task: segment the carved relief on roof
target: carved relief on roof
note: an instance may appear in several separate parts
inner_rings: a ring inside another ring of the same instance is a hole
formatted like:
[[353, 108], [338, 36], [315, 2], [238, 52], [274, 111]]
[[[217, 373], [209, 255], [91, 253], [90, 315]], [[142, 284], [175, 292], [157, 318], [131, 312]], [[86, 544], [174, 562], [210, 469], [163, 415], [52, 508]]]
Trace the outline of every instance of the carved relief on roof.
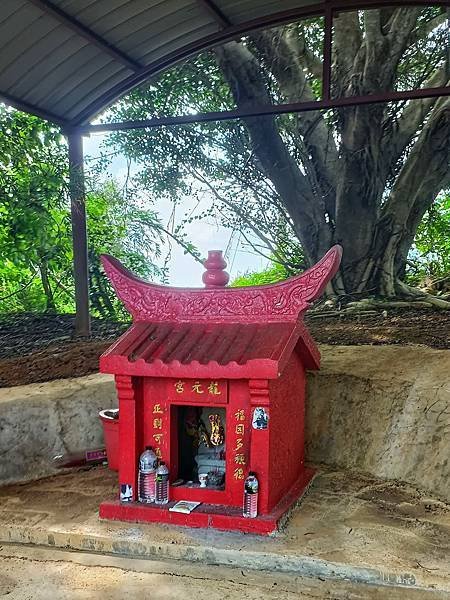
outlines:
[[326, 285], [336, 272], [340, 262], [341, 250], [339, 246], [335, 246], [314, 266], [302, 274], [277, 284], [242, 288], [204, 289], [174, 288], [152, 284], [139, 279], [122, 266], [120, 262], [109, 256], [102, 257], [105, 270], [115, 289], [117, 294], [135, 320], [156, 321], [232, 321], [236, 322], [289, 321], [296, 320], [301, 312], [307, 309], [310, 303], [322, 293]]

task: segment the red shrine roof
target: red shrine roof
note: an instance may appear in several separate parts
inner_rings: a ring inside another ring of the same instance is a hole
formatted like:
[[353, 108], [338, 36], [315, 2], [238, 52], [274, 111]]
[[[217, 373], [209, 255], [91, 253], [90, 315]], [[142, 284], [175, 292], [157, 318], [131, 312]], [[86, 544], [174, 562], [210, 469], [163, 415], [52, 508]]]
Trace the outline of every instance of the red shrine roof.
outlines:
[[133, 316], [134, 323], [129, 330], [100, 357], [100, 371], [108, 373], [143, 376], [203, 378], [277, 378], [294, 350], [299, 353], [306, 368], [318, 368], [320, 355], [301, 318], [312, 301], [321, 295], [327, 284], [337, 271], [342, 251], [339, 246], [334, 246], [316, 265], [302, 274], [277, 284], [244, 288], [174, 288], [145, 282], [124, 268], [118, 260], [106, 255], [102, 257], [104, 268], [119, 297]]
[[253, 323], [244, 324], [218, 323], [150, 323], [140, 321], [136, 323], [110, 348], [101, 356], [100, 363], [101, 371], [130, 375], [204, 378], [212, 376], [218, 378], [276, 378], [296, 347], [306, 368], [318, 368], [320, 355], [303, 323], [287, 323], [283, 322], [263, 324]]

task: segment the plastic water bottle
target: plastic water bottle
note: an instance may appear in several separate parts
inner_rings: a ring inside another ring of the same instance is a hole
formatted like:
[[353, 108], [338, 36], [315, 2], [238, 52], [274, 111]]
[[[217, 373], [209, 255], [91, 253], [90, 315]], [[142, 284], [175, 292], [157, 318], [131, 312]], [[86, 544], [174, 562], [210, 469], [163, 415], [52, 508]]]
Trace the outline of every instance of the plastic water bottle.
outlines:
[[156, 495], [155, 504], [167, 504], [169, 500], [169, 470], [166, 464], [162, 461], [161, 461], [156, 471]]
[[147, 446], [145, 450], [140, 456], [138, 478], [138, 500], [142, 503], [150, 503], [155, 501], [156, 491], [155, 486], [156, 472], [157, 458], [151, 446]]
[[244, 488], [243, 516], [249, 518], [253, 518], [257, 517], [258, 513], [258, 493], [259, 485], [258, 480], [255, 473], [251, 471], [245, 481]]

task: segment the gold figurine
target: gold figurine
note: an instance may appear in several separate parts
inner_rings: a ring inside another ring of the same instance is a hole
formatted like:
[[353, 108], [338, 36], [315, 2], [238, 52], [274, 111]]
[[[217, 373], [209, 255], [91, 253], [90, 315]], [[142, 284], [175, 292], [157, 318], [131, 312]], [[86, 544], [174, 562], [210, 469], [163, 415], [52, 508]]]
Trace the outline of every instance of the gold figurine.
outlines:
[[221, 423], [220, 416], [217, 414], [209, 416], [209, 420], [211, 425], [211, 433], [210, 440], [211, 444], [215, 446], [221, 446], [224, 442], [224, 429]]

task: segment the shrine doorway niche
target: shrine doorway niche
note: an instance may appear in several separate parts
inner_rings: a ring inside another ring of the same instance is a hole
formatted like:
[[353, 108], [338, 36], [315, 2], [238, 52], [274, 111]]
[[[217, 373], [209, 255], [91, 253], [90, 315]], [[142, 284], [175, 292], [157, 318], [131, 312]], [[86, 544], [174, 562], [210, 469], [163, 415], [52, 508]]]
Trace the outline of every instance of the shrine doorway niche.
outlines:
[[172, 479], [172, 487], [206, 488], [210, 490], [223, 491], [225, 487], [226, 463], [226, 408], [218, 407], [191, 405], [171, 405], [172, 412], [171, 419], [174, 425], [171, 429], [172, 440], [171, 445], [176, 451], [176, 462], [177, 468]]

